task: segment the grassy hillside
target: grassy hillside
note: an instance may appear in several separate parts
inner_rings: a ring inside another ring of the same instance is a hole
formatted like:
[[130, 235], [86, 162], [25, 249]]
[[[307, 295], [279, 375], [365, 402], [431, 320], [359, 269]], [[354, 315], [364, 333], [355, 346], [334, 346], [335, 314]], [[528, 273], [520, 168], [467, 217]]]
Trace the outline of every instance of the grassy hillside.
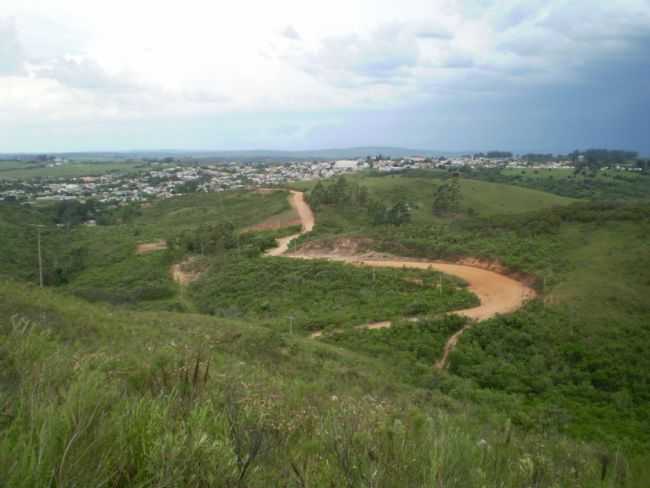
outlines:
[[495, 412], [488, 417], [459, 403], [400, 384], [382, 362], [244, 323], [188, 314], [127, 312], [12, 283], [0, 283], [0, 399], [3, 406], [0, 421], [0, 479], [10, 487], [58, 486], [365, 486], [486, 486], [639, 486], [621, 455], [572, 442], [549, 432], [543, 436], [522, 432]]
[[479, 169], [463, 172], [466, 177], [485, 181], [496, 182], [528, 188], [540, 190], [562, 196], [594, 200], [645, 199], [650, 198], [650, 174], [644, 174], [615, 170], [598, 171], [593, 173], [575, 175], [572, 169], [548, 170], [524, 169]]
[[46, 284], [62, 286], [89, 299], [130, 304], [149, 302], [154, 306], [175, 309], [181, 307], [176, 298], [177, 288], [170, 278], [169, 267], [179, 256], [163, 251], [145, 255], [136, 254], [136, 245], [163, 239], [171, 239], [185, 231], [193, 232], [201, 226], [227, 222], [239, 230], [273, 215], [285, 212], [289, 208], [286, 192], [263, 194], [248, 192], [228, 192], [216, 194], [194, 194], [157, 202], [150, 207], [131, 208], [128, 219], [116, 224], [93, 227], [77, 226], [69, 230], [55, 226], [49, 208], [36, 208], [5, 204], [0, 206], [0, 228], [3, 232], [0, 246], [3, 252], [0, 256], [1, 272], [5, 276], [38, 283], [38, 265], [36, 239], [36, 230], [25, 223], [40, 223], [45, 226], [42, 230], [42, 246], [45, 280]]
[[[38, 282], [37, 225], [48, 226], [52, 227], [51, 217], [47, 214], [36, 209], [13, 204], [0, 204], [0, 279], [16, 278], [26, 281]], [[53, 232], [49, 229], [43, 229], [42, 234], [43, 250], [46, 259], [50, 259], [54, 253], [60, 250], [58, 239], [52, 237]]]
[[[559, 196], [544, 192], [514, 186], [462, 178], [461, 183], [462, 202], [461, 210], [465, 212], [469, 211], [481, 216], [522, 213], [572, 203], [574, 199]], [[407, 176], [387, 174], [381, 175], [357, 175], [345, 176], [351, 184], [355, 183], [367, 187], [371, 197], [390, 205], [404, 199], [413, 209], [412, 216], [414, 223], [427, 223], [432, 221], [432, 207], [434, 191], [443, 181], [438, 174], [433, 173], [425, 176]], [[314, 187], [315, 182], [298, 183], [299, 188], [308, 189]]]

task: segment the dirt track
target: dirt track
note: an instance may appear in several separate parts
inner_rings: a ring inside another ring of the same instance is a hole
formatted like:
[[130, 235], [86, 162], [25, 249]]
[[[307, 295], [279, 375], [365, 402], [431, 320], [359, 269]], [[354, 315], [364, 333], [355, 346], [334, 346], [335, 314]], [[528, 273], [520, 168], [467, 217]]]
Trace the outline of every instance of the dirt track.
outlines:
[[[477, 321], [485, 320], [499, 314], [510, 313], [522, 306], [525, 301], [535, 296], [535, 292], [525, 284], [503, 274], [473, 266], [435, 261], [416, 260], [391, 256], [381, 256], [347, 255], [334, 252], [319, 253], [309, 252], [298, 252], [286, 254], [290, 243], [301, 235], [312, 230], [314, 225], [314, 217], [310, 208], [304, 200], [304, 193], [292, 191], [290, 202], [300, 216], [302, 224], [301, 233], [276, 240], [279, 246], [266, 252], [266, 256], [284, 256], [299, 259], [323, 259], [344, 262], [359, 266], [419, 269], [423, 270], [432, 269], [461, 278], [468, 283], [469, 289], [480, 298], [480, 306], [454, 312], [473, 320], [469, 324], [449, 338], [446, 344], [442, 358], [436, 364], [437, 369], [442, 369], [447, 365], [448, 357], [463, 333]], [[390, 327], [392, 323], [386, 321], [363, 326], [372, 329]], [[319, 337], [318, 332], [311, 337]]]
[[149, 253], [167, 249], [167, 242], [164, 240], [160, 240], [155, 242], [149, 243], [138, 244], [136, 247], [136, 254], [147, 254]]
[[287, 252], [290, 242], [294, 240], [303, 234], [309, 232], [313, 229], [315, 220], [311, 209], [304, 200], [304, 193], [295, 191], [291, 191], [290, 202], [291, 206], [295, 209], [299, 216], [302, 228], [300, 233], [277, 239], [277, 247], [270, 250], [265, 253], [268, 256], [279, 256], [284, 254]]

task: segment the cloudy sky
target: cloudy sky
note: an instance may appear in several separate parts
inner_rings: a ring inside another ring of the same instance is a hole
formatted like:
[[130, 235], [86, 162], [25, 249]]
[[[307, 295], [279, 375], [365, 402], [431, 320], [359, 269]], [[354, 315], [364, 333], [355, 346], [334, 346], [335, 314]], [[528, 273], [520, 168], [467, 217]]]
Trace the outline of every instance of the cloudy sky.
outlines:
[[386, 145], [445, 150], [506, 149], [517, 151], [565, 151], [585, 147], [631, 148], [650, 155], [650, 0], [331, 0], [320, 2], [297, 0], [239, 0], [235, 2], [208, 0], [110, 0], [3, 0], [0, 9], [0, 152], [178, 148], [183, 149], [300, 149], [370, 145]]

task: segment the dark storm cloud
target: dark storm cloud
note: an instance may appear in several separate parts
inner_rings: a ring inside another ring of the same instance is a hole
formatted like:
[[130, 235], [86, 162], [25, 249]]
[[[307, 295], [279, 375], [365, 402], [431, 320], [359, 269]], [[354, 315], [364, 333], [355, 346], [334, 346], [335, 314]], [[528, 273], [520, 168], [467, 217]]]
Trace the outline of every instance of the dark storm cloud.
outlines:
[[483, 150], [489, 148], [500, 148], [516, 151], [567, 152], [577, 148], [600, 147], [631, 149], [650, 156], [650, 66], [650, 32], [648, 36], [625, 40], [628, 47], [622, 52], [595, 54], [573, 73], [574, 80], [545, 83], [532, 83], [522, 78], [507, 77], [495, 70], [468, 69], [454, 85], [434, 80], [427, 90], [435, 95], [429, 101], [390, 112], [356, 112], [341, 123], [315, 127], [308, 135], [312, 146], [349, 145], [400, 145], [443, 150]]

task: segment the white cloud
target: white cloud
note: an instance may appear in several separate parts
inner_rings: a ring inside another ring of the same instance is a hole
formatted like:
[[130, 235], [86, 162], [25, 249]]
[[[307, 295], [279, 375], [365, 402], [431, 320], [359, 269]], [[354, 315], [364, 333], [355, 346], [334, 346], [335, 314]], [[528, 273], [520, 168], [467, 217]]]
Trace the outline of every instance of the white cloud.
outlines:
[[12, 75], [24, 72], [24, 53], [23, 48], [19, 40], [14, 19], [4, 19], [0, 18], [0, 75]]
[[291, 25], [290, 25], [285, 28], [283, 32], [283, 36], [291, 40], [297, 41], [302, 40], [302, 38], [296, 29]]
[[55, 80], [68, 87], [96, 92], [113, 93], [130, 93], [143, 90], [144, 88], [123, 75], [110, 75], [95, 61], [87, 59], [57, 58], [50, 61], [46, 64], [34, 67], [33, 71], [37, 77]]
[[182, 3], [122, 0], [106, 3], [77, 0], [4, 0], [3, 8], [13, 19], [0, 21], [0, 120], [134, 120], [215, 115], [263, 113], [276, 114], [279, 127], [295, 127], [282, 121], [285, 113], [300, 113], [322, 118], [360, 110], [386, 111], [483, 93], [517, 96], [534, 86], [591, 83], [589, 65], [607, 66], [608, 60], [620, 60], [635, 53], [637, 63], [648, 63], [639, 56], [650, 33], [650, 6], [647, 0], [526, 0], [402, 0], [334, 0], [324, 3], [284, 0], [269, 2], [250, 0], [228, 4], [191, 0]]

